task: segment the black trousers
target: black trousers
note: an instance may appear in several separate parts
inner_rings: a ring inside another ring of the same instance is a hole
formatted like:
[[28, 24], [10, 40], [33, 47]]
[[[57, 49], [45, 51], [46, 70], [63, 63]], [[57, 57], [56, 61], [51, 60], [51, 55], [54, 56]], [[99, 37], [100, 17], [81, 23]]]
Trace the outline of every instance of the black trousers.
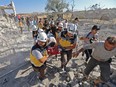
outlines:
[[84, 51], [86, 55], [86, 60], [87, 62], [90, 57], [91, 57], [92, 49], [88, 49]]
[[99, 61], [97, 60], [92, 57], [89, 61], [84, 71], [85, 75], [87, 75], [88, 76], [93, 69], [98, 65], [99, 65], [100, 69], [100, 77], [102, 81], [107, 82], [110, 78], [110, 63], [107, 61], [103, 61], [105, 62]]
[[[66, 65], [72, 57], [72, 50], [64, 51], [63, 49], [61, 52], [61, 62], [63, 66], [67, 66]], [[66, 59], [64, 55], [65, 55], [65, 53], [67, 57]], [[66, 62], [66, 60], [67, 60], [67, 61]]]

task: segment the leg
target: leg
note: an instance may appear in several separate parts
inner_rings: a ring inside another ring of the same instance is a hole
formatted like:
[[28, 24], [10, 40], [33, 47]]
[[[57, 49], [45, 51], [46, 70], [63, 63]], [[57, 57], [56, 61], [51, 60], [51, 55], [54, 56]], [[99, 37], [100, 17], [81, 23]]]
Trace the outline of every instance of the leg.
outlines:
[[65, 65], [67, 65], [67, 64], [72, 57], [72, 50], [68, 50], [70, 51], [67, 51], [66, 55], [67, 53], [67, 61]]
[[46, 67], [46, 63], [45, 61], [44, 65], [42, 65], [39, 69], [40, 77], [39, 75], [40, 80], [43, 80], [46, 76], [45, 77]]
[[45, 69], [41, 69], [39, 70], [40, 74], [39, 78], [42, 79], [45, 77]]
[[23, 33], [22, 26], [21, 28], [21, 35]]
[[92, 49], [87, 49], [86, 51], [85, 49], [86, 59], [86, 63], [88, 60], [90, 56], [91, 58]]
[[110, 64], [107, 62], [101, 62], [100, 65], [101, 74], [100, 78], [103, 82], [107, 82], [110, 78]]
[[84, 71], [84, 73], [87, 77], [91, 71], [92, 71], [94, 67], [98, 65], [98, 61], [93, 58], [91, 58], [88, 63]]
[[34, 31], [32, 31], [32, 36], [34, 39]]
[[63, 51], [61, 51], [61, 68], [63, 68], [64, 67], [66, 62], [65, 57], [64, 58], [65, 52]]

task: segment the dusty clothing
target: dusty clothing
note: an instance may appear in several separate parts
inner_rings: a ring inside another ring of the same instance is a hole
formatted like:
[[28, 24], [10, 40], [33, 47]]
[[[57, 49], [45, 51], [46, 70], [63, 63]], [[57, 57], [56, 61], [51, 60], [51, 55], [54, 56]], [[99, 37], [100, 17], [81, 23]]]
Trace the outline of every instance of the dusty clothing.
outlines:
[[84, 49], [93, 49], [92, 55], [94, 59], [95, 58], [96, 60], [103, 61], [108, 61], [109, 59], [110, 58], [115, 55], [116, 55], [116, 48], [111, 51], [107, 51], [104, 47], [104, 42], [98, 42], [88, 45], [84, 46]]
[[85, 74], [88, 75], [89, 75], [89, 74], [98, 64], [100, 67], [101, 73], [100, 77], [102, 81], [107, 82], [110, 78], [110, 64], [107, 60], [106, 62], [99, 61], [93, 58], [91, 58], [86, 67], [84, 71]]
[[113, 56], [116, 55], [116, 48], [112, 49], [114, 50], [109, 51], [104, 48], [104, 42], [95, 42], [97, 43], [93, 43], [89, 45], [84, 46], [84, 49], [93, 49], [92, 56], [92, 57], [88, 63], [84, 71], [85, 75], [87, 75], [88, 76], [91, 71], [92, 71], [95, 66], [99, 65], [100, 66], [101, 74], [101, 80], [105, 82], [107, 82], [109, 80], [110, 76], [110, 64], [108, 60]]

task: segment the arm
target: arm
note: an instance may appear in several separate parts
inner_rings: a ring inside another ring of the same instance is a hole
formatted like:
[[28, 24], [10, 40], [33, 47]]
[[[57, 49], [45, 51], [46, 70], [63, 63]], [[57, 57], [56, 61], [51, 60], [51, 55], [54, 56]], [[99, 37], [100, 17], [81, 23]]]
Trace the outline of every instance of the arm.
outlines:
[[89, 44], [78, 50], [77, 52], [73, 53], [73, 57], [77, 57], [80, 53], [87, 49], [92, 49], [96, 47], [97, 47], [97, 43], [91, 43], [93, 44]]
[[72, 46], [64, 47], [66, 49], [74, 49], [76, 47], [76, 43], [72, 44]]
[[44, 56], [42, 59], [39, 59], [40, 62], [43, 63], [49, 58]]
[[43, 56], [40, 51], [36, 50], [33, 50], [32, 53], [38, 60], [39, 61], [42, 63], [44, 63], [47, 59], [48, 57]]
[[77, 57], [80, 53], [84, 51], [84, 48], [82, 48], [77, 51], [78, 52], [73, 53], [73, 57]]
[[57, 45], [59, 45], [59, 41], [61, 38], [61, 33], [59, 34], [56, 33], [57, 36], [56, 37]]
[[77, 44], [78, 40], [78, 37], [76, 35], [76, 37], [73, 44], [70, 44], [72, 45], [64, 48], [67, 49], [72, 49], [76, 48], [77, 45], [78, 47], [78, 42]]
[[84, 37], [80, 37], [80, 40], [84, 40], [85, 41], [90, 39], [85, 37]]

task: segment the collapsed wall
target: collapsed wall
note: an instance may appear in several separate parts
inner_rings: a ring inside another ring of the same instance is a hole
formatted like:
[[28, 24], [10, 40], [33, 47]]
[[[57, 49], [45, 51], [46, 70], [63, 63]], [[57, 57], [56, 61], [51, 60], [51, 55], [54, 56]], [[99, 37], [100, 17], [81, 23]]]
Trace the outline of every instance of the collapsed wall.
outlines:
[[31, 36], [30, 33], [21, 34], [16, 22], [12, 19], [8, 18], [9, 21], [7, 21], [7, 19], [1, 15], [0, 18], [0, 76], [17, 67], [23, 63], [28, 60], [29, 56], [29, 52], [32, 45], [31, 41], [32, 43], [31, 39], [30, 41], [31, 37], [30, 38], [27, 36]]

